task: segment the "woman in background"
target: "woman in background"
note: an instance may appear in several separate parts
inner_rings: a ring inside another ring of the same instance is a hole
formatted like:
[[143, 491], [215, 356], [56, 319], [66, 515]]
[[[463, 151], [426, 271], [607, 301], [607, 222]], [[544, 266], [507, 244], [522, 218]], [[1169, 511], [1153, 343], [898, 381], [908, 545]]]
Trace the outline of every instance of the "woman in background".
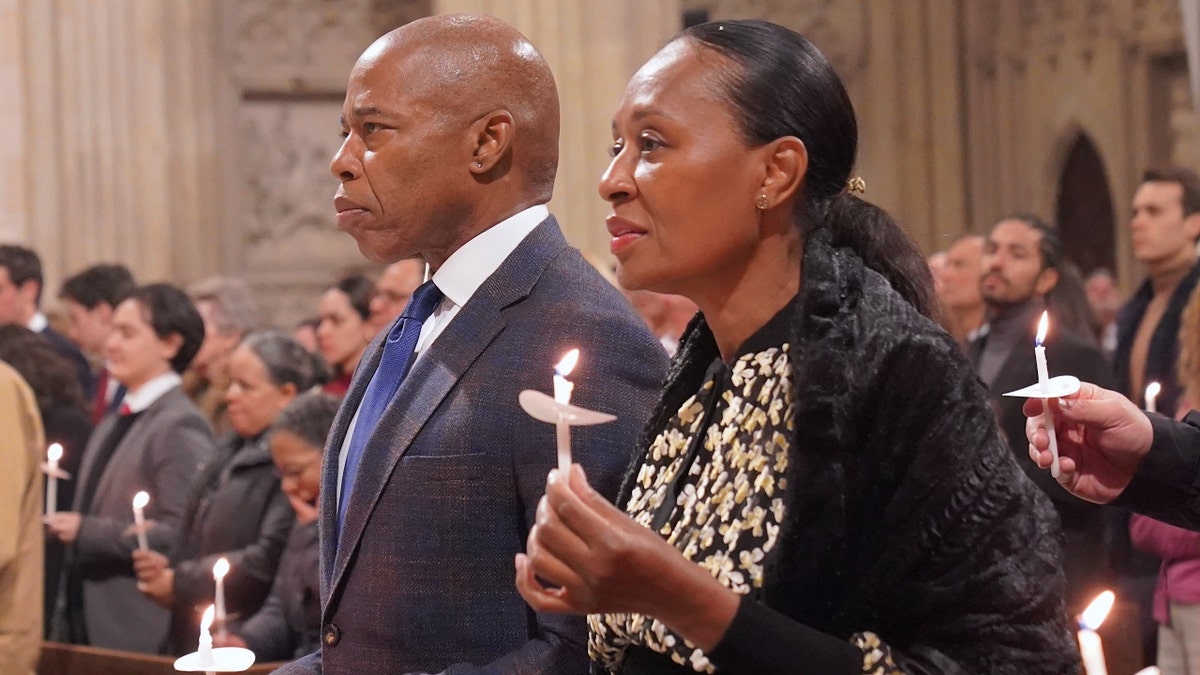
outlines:
[[355, 369], [368, 344], [375, 335], [376, 331], [370, 321], [370, 299], [375, 285], [368, 279], [359, 275], [352, 275], [339, 280], [322, 295], [318, 305], [319, 318], [317, 337], [319, 349], [326, 362], [332, 370], [332, 377], [323, 389], [327, 392], [339, 396], [345, 396]]
[[225, 394], [231, 431], [223, 440], [215, 459], [202, 469], [191, 490], [177, 551], [169, 557], [156, 552], [135, 552], [134, 559], [141, 591], [172, 611], [169, 653], [188, 653], [197, 644], [201, 609], [214, 601], [213, 568], [219, 558], [226, 558], [231, 566], [224, 580], [226, 607], [233, 627], [259, 609], [267, 597], [295, 515], [279, 487], [279, 476], [271, 459], [269, 430], [276, 417], [298, 394], [321, 384], [324, 373], [315, 357], [294, 340], [278, 331], [249, 334], [234, 350], [229, 360], [230, 385]]
[[319, 561], [317, 507], [320, 484], [321, 461], [327, 436], [337, 412], [339, 400], [330, 394], [311, 392], [299, 396], [284, 409], [274, 423], [271, 438], [271, 454], [281, 478], [281, 488], [296, 513], [296, 519], [266, 604], [235, 632], [214, 641], [215, 646], [235, 646], [252, 649], [259, 661], [292, 660], [314, 652], [320, 647], [321, 611], [319, 584]]
[[[24, 326], [9, 324], [0, 327], [0, 358], [18, 371], [34, 392], [43, 423], [46, 444], [59, 443], [64, 451], [58, 467], [71, 475], [71, 479], [57, 481], [56, 511], [70, 511], [79, 464], [92, 430], [92, 426], [74, 365], [62, 356], [40, 336]], [[57, 538], [47, 537], [44, 564], [44, 632], [48, 638], [54, 608], [57, 598], [64, 554], [63, 544]]]

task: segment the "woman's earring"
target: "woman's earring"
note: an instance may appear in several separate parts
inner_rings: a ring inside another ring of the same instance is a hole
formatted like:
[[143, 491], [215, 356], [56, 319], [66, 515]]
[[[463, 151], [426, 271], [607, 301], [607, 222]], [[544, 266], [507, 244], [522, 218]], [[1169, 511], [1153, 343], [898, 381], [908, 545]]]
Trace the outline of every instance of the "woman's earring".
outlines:
[[756, 208], [761, 211], [765, 211], [768, 207], [768, 200], [766, 194], [760, 194], [756, 200]]

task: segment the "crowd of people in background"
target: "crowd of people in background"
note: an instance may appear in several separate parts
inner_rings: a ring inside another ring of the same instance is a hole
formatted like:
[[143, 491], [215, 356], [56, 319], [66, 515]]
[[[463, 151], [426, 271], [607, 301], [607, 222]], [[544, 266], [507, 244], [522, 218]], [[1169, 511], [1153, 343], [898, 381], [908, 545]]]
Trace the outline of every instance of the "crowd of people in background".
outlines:
[[[1051, 329], [1044, 340], [1050, 376], [1069, 374], [1102, 387], [1122, 392], [1135, 403], [1154, 412], [1182, 418], [1200, 394], [1200, 267], [1197, 263], [1197, 242], [1200, 237], [1200, 179], [1190, 169], [1148, 170], [1133, 197], [1130, 230], [1133, 254], [1147, 274], [1131, 297], [1122, 299], [1114, 273], [1104, 268], [1080, 271], [1071, 261], [1071, 251], [1064, 250], [1055, 227], [1028, 213], [1002, 218], [984, 233], [965, 235], [928, 260], [936, 282], [943, 326], [960, 342], [989, 391], [1000, 424], [1018, 460], [1026, 459], [1027, 449], [1022, 400], [1001, 396], [1038, 380], [1030, 352], [1041, 313], [1047, 310]], [[1200, 672], [1200, 539], [1195, 533], [1139, 515], [1082, 501], [1064, 491], [1050, 474], [1023, 460], [1027, 475], [1050, 496], [1059, 514], [1064, 535], [1069, 610], [1077, 614], [1101, 589], [1112, 588], [1139, 605], [1145, 663], [1157, 663], [1164, 673]], [[1147, 399], [1150, 383], [1157, 383], [1158, 393]]]
[[[2, 382], [24, 380], [41, 421], [36, 446], [61, 445], [59, 467], [70, 479], [58, 480], [55, 502], [36, 538], [44, 553], [39, 633], [47, 639], [148, 653], [184, 654], [195, 648], [199, 608], [213, 601], [213, 564], [224, 557], [232, 569], [224, 582], [230, 621], [217, 646], [248, 646], [263, 660], [287, 660], [312, 652], [318, 645], [320, 621], [316, 519], [321, 457], [337, 406], [368, 343], [395, 320], [425, 276], [425, 264], [409, 259], [383, 267], [374, 281], [359, 272], [339, 277], [313, 303], [314, 316], [285, 329], [268, 327], [250, 285], [235, 277], [210, 277], [179, 288], [165, 284], [138, 285], [129, 269], [120, 263], [98, 263], [72, 274], [61, 283], [56, 302], [44, 302], [41, 260], [36, 252], [19, 244], [0, 245], [0, 359], [10, 368]], [[696, 307], [675, 295], [628, 293], [669, 353]], [[140, 490], [150, 493], [145, 532], [148, 548], [139, 548], [129, 496]], [[21, 390], [4, 390], [16, 414]], [[30, 546], [34, 532], [21, 532], [22, 546]]]

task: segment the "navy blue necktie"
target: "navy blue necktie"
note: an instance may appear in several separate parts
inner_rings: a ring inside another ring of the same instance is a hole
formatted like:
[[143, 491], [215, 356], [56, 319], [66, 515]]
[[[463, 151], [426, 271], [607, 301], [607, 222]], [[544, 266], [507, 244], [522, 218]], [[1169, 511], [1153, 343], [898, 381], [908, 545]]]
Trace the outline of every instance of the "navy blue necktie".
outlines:
[[367, 387], [359, 406], [357, 421], [347, 451], [343, 470], [337, 520], [339, 534], [344, 521], [344, 516], [367, 441], [372, 435], [379, 420], [390, 403], [411, 366], [423, 323], [430, 317], [444, 295], [431, 281], [427, 281], [416, 289], [400, 316], [391, 327], [385, 340], [379, 363]]

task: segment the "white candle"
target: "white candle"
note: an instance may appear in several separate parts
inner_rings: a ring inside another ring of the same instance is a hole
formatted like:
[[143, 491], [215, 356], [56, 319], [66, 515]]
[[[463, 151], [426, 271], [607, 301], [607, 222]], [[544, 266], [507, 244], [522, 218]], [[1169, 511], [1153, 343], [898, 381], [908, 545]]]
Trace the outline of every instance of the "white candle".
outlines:
[[[1038, 375], [1039, 385], [1045, 387], [1049, 379], [1047, 363], [1043, 344], [1048, 328], [1048, 312], [1043, 312], [1039, 324], [1035, 345], [1035, 358]], [[1051, 474], [1057, 479], [1060, 475], [1060, 466], [1054, 420], [1049, 408], [1047, 399], [1043, 398], [1043, 419], [1049, 438], [1049, 447], [1052, 455]]]
[[[555, 374], [553, 379], [555, 401], [561, 404], [569, 404], [574, 385], [566, 379], [577, 363], [579, 355], [579, 349], [571, 349], [555, 367]], [[569, 469], [571, 462], [570, 437], [570, 426], [560, 411], [556, 427], [558, 469], [565, 474]]]
[[199, 665], [205, 666], [213, 664], [213, 640], [210, 629], [214, 619], [214, 608], [211, 604], [204, 612], [201, 620], [198, 649], [197, 652], [199, 661]]
[[144, 510], [149, 501], [149, 496], [147, 492], [143, 491], [139, 491], [134, 497], [132, 503], [139, 548], [144, 551], [149, 549], [145, 525]]
[[1080, 617], [1080, 629], [1077, 636], [1079, 642], [1085, 675], [1108, 675], [1100, 637], [1096, 631], [1107, 616], [1115, 600], [1115, 594], [1111, 591], [1104, 591], [1095, 599], [1088, 606]]
[[47, 454], [47, 475], [48, 477], [45, 498], [45, 514], [50, 515], [56, 513], [57, 491], [57, 483], [58, 463], [61, 458], [63, 453], [63, 449], [61, 445], [57, 443], [53, 443], [48, 447]]
[[1157, 382], [1151, 382], [1146, 388], [1144, 393], [1145, 409], [1148, 412], [1153, 413], [1157, 413], [1156, 404], [1157, 397], [1161, 391], [1161, 385]]
[[215, 617], [217, 625], [218, 634], [224, 636], [226, 632], [226, 618], [225, 601], [223, 585], [223, 581], [230, 568], [230, 564], [226, 558], [222, 557], [215, 564], [213, 568], [213, 574], [215, 582]]

